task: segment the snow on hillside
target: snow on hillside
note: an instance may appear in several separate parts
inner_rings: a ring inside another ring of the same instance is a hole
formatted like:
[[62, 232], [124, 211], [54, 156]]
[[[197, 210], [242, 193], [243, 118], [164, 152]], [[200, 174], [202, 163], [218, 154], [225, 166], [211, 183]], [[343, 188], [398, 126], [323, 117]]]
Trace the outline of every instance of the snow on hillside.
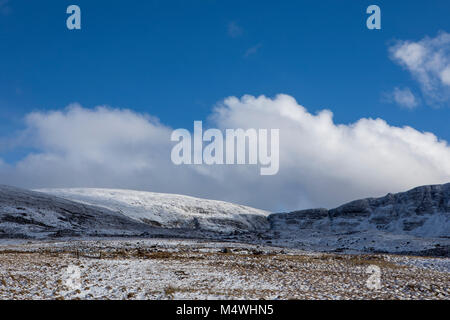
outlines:
[[40, 238], [78, 236], [121, 236], [125, 235], [134, 236], [149, 232], [152, 228], [123, 215], [104, 208], [100, 208], [63, 199], [46, 194], [13, 187], [0, 185], [0, 239], [27, 238]]
[[315, 209], [273, 214], [257, 209], [220, 201], [201, 199], [180, 195], [123, 190], [101, 189], [45, 189], [35, 192], [0, 185], [0, 238], [7, 239], [32, 237], [41, 238], [83, 236], [148, 236], [177, 237], [184, 236], [198, 239], [231, 240], [296, 248], [310, 251], [343, 252], [388, 252], [442, 256], [450, 256], [450, 184], [419, 187], [403, 193], [391, 194], [381, 198], [371, 198], [353, 201], [335, 209]]
[[447, 255], [450, 247], [450, 184], [417, 187], [406, 192], [385, 195], [385, 197], [356, 200], [331, 210], [323, 209], [316, 209], [304, 210], [288, 213], [277, 213], [269, 216], [271, 227], [270, 237], [278, 244], [287, 243], [292, 244], [296, 243], [317, 250], [332, 250], [337, 249], [343, 251], [353, 250], [372, 251], [405, 252], [416, 252], [429, 250], [430, 254], [434, 251]]
[[420, 237], [450, 237], [450, 184], [434, 185], [418, 187], [408, 191], [395, 194], [389, 194], [384, 197], [356, 200], [331, 210], [323, 209], [315, 209], [298, 211], [290, 213], [284, 213], [271, 215], [272, 221], [281, 220], [296, 224], [303, 229], [314, 229], [336, 233], [349, 232], [374, 231], [378, 230], [395, 234], [405, 234]]
[[227, 233], [237, 231], [265, 231], [270, 227], [267, 218], [268, 212], [244, 206], [221, 201], [209, 200], [180, 195], [125, 190], [80, 188], [70, 189], [42, 189], [38, 191], [70, 200], [106, 208], [123, 214], [131, 218], [153, 226], [158, 226], [168, 228], [184, 228], [223, 232]]

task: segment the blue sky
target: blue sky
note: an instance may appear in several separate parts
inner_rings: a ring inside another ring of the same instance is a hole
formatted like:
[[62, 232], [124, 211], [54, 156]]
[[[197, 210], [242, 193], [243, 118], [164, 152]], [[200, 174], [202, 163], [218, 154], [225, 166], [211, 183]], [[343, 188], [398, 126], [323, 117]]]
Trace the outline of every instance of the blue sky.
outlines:
[[[412, 113], [383, 102], [380, 95], [396, 86], [417, 87], [409, 74], [389, 59], [387, 49], [390, 42], [396, 39], [418, 40], [426, 36], [435, 36], [439, 30], [450, 31], [450, 1], [412, 1], [377, 1], [382, 10], [382, 31], [370, 31], [365, 26], [365, 8], [374, 1], [193, 1], [32, 1], [10, 0], [10, 13], [0, 16], [0, 110], [2, 133], [19, 127], [23, 115], [31, 110], [61, 108], [74, 101], [88, 107], [105, 104], [148, 112], [173, 126], [187, 126], [195, 119], [204, 118], [216, 102], [228, 96], [288, 93], [311, 111], [328, 108], [334, 112], [336, 121], [346, 123], [365, 117], [381, 117], [395, 125], [410, 125], [421, 130], [431, 131], [450, 141], [450, 130], [447, 124], [450, 114], [450, 108], [433, 109], [423, 104]], [[66, 7], [76, 2], [82, 10], [82, 31], [70, 31], [65, 28]], [[233, 22], [242, 29], [242, 34], [233, 38], [229, 35], [228, 27]], [[257, 48], [256, 52], [244, 57], [249, 48]]]
[[[50, 1], [0, 0], [0, 135], [6, 140], [25, 128], [24, 117], [32, 111], [60, 110], [74, 101], [89, 109], [99, 105], [128, 109], [158, 117], [166, 126], [191, 128], [193, 121], [207, 118], [216, 103], [230, 96], [240, 97], [245, 94], [273, 96], [282, 93], [292, 96], [311, 113], [324, 109], [333, 111], [335, 123], [350, 124], [362, 118], [382, 118], [393, 126], [410, 126], [420, 131], [430, 131], [442, 140], [450, 141], [450, 102], [445, 100], [437, 104], [423, 96], [421, 85], [411, 73], [390, 57], [389, 48], [399, 41], [419, 41], [427, 36], [433, 38], [440, 32], [450, 32], [450, 4], [449, 0], [417, 1], [231, 1], [137, 1], [64, 0]], [[402, 108], [388, 97], [395, 88], [408, 88], [419, 101], [414, 108]], [[82, 14], [82, 31], [69, 31], [66, 27], [66, 7], [71, 4], [79, 4]], [[378, 4], [382, 13], [382, 30], [367, 30], [365, 9], [371, 4]], [[1, 147], [0, 158], [12, 164], [23, 158], [31, 149]]]

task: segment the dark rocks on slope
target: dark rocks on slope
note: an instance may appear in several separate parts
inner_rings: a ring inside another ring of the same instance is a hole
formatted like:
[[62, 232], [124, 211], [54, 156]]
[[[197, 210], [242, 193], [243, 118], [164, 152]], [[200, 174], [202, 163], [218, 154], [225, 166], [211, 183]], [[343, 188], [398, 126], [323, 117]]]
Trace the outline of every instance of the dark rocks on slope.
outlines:
[[273, 229], [282, 228], [283, 225], [297, 225], [301, 228], [307, 228], [334, 231], [362, 231], [373, 229], [397, 233], [431, 237], [450, 237], [450, 183], [442, 185], [433, 185], [418, 187], [403, 193], [390, 194], [380, 198], [370, 198], [353, 201], [331, 210], [323, 209], [315, 209], [296, 211], [288, 213], [279, 213], [270, 215], [269, 219]]

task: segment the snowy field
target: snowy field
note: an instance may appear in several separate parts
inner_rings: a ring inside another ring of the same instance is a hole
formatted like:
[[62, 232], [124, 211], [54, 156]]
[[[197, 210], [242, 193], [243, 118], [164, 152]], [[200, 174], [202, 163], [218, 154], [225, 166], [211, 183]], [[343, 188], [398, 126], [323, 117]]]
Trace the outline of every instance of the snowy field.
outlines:
[[385, 255], [344, 255], [307, 252], [291, 249], [235, 243], [161, 239], [135, 240], [111, 239], [102, 240], [50, 242], [1, 240], [0, 245], [0, 299], [445, 299], [450, 300], [450, 259]]

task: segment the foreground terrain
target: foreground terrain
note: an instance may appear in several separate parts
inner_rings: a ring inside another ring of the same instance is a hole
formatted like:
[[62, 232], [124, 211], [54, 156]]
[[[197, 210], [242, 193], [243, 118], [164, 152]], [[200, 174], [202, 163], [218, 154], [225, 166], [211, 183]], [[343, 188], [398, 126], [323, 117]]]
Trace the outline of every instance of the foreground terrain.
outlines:
[[446, 299], [450, 299], [450, 258], [438, 258], [398, 256], [385, 254], [349, 255], [304, 252], [299, 250], [237, 243], [164, 239], [110, 240], [69, 241], [55, 242], [4, 240], [0, 244], [0, 299]]

